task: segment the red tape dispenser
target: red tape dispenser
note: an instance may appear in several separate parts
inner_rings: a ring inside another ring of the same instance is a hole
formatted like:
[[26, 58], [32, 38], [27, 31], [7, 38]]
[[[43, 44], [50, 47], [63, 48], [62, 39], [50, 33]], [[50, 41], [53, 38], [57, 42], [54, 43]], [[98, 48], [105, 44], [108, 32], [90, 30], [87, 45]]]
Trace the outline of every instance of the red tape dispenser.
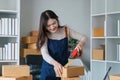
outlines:
[[82, 55], [82, 51], [80, 49], [79, 53], [77, 49], [74, 49], [70, 55], [70, 58], [74, 58], [79, 57]]

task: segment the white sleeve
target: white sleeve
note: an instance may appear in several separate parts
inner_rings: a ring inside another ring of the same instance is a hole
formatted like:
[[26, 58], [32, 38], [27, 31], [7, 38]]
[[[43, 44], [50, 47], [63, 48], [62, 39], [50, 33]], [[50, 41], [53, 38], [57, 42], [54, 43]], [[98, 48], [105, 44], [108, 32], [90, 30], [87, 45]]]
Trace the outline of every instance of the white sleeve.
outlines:
[[49, 54], [47, 46], [47, 40], [41, 48], [41, 52], [44, 60], [50, 64], [52, 63], [50, 62], [54, 60]]
[[76, 39], [84, 43], [85, 43], [87, 39], [85, 35], [79, 33], [69, 28], [68, 29], [68, 33], [69, 37], [74, 38], [72, 39]]

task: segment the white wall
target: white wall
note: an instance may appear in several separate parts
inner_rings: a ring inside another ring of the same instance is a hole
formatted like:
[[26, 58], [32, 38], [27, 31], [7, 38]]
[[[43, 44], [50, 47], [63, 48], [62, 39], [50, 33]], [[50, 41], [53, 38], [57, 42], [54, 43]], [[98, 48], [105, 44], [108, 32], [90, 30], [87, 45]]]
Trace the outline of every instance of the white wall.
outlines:
[[21, 36], [25, 36], [30, 34], [28, 33], [32, 30], [37, 30], [39, 26], [39, 20], [41, 12], [42, 12], [47, 9], [50, 9], [54, 11], [59, 17], [60, 23], [63, 25], [67, 25], [71, 27], [73, 29], [79, 32], [80, 33], [84, 34], [88, 37], [88, 41], [85, 47], [84, 46], [84, 51], [83, 51], [84, 53], [82, 57], [82, 59], [87, 66], [90, 66], [90, 0], [21, 0]]

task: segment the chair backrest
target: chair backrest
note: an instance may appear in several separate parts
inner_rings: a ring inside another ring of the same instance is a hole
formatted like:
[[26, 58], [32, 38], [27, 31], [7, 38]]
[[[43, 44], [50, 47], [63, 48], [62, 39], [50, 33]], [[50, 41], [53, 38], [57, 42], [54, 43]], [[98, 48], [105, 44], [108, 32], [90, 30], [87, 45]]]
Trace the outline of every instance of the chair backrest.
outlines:
[[25, 59], [25, 63], [28, 65], [42, 65], [42, 61], [43, 61], [42, 55], [27, 55]]
[[33, 76], [33, 80], [39, 80], [40, 78], [41, 69], [42, 63], [43, 60], [42, 55], [27, 55], [25, 59], [25, 63], [30, 66], [30, 74], [34, 75]]

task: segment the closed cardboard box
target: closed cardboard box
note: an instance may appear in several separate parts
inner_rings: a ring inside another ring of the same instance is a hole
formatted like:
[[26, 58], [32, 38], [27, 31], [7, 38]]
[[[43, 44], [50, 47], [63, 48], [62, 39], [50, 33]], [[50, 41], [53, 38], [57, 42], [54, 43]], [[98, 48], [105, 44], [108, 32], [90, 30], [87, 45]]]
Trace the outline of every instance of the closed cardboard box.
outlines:
[[37, 37], [35, 36], [28, 36], [26, 37], [22, 37], [21, 43], [22, 42], [23, 44], [36, 43], [37, 41]]
[[105, 54], [103, 49], [94, 49], [93, 48], [92, 59], [97, 60], [104, 60], [105, 58]]
[[110, 75], [110, 80], [120, 80], [120, 74], [115, 74], [117, 75]]
[[12, 77], [17, 77], [26, 76], [30, 76], [30, 67], [27, 65], [3, 65], [2, 68], [2, 76], [7, 77], [11, 76]]
[[93, 32], [94, 30], [93, 35], [95, 37], [104, 37], [104, 28], [94, 28]]
[[40, 51], [39, 51], [36, 49], [26, 49], [22, 48], [20, 52], [20, 56], [23, 57], [27, 57], [25, 56], [31, 54], [34, 55], [41, 55]]
[[74, 77], [72, 78], [61, 78], [61, 80], [80, 80], [80, 77]]
[[32, 75], [28, 76], [24, 76], [20, 77], [6, 77], [0, 76], [0, 80], [32, 80]]
[[32, 31], [31, 32], [31, 36], [38, 36], [38, 31], [36, 30]]
[[63, 72], [61, 77], [65, 77], [69, 78], [78, 76], [83, 75], [84, 75], [84, 67], [82, 66], [69, 66], [64, 68], [63, 67]]

